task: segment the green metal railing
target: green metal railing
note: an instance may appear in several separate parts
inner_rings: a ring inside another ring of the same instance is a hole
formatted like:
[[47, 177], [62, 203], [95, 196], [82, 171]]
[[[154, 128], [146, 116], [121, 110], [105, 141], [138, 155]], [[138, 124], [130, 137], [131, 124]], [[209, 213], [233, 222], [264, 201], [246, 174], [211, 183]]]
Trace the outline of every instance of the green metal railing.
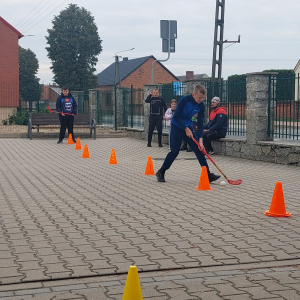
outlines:
[[[213, 84], [209, 81], [203, 82], [203, 83], [207, 90], [207, 98], [206, 102], [207, 110], [207, 120], [211, 111], [211, 100], [214, 96], [218, 96], [221, 100], [222, 105], [224, 106], [227, 113], [228, 119], [228, 125], [227, 136], [246, 136], [246, 99], [247, 101], [246, 92], [246, 81], [238, 82], [223, 81], [220, 83], [215, 83]], [[215, 91], [213, 96], [212, 91]]]
[[269, 88], [268, 111], [268, 136], [277, 139], [285, 139], [300, 140], [300, 99], [299, 94], [300, 86], [300, 82], [299, 73], [294, 77], [284, 78], [280, 78], [276, 75], [271, 75], [269, 78]]

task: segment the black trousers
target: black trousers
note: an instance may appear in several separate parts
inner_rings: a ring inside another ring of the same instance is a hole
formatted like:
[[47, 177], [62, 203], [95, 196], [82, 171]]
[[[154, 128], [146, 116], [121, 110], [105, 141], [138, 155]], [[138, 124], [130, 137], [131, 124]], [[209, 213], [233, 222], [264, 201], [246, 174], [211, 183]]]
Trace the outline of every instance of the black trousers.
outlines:
[[206, 152], [207, 152], [213, 151], [212, 144], [211, 146], [211, 141], [219, 139], [224, 137], [224, 134], [219, 133], [216, 131], [212, 131], [208, 130], [210, 131], [204, 131], [203, 136], [203, 144], [205, 148]]
[[155, 128], [156, 127], [158, 134], [158, 143], [161, 144], [162, 138], [162, 124], [163, 116], [157, 115], [150, 115], [149, 118], [149, 123], [148, 140], [148, 144], [151, 144], [153, 132]]
[[60, 113], [59, 117], [61, 125], [60, 131], [59, 140], [63, 140], [65, 136], [66, 127], [68, 130], [68, 134], [72, 134], [73, 141], [74, 139], [73, 126], [74, 122], [74, 116], [67, 115], [63, 116]]

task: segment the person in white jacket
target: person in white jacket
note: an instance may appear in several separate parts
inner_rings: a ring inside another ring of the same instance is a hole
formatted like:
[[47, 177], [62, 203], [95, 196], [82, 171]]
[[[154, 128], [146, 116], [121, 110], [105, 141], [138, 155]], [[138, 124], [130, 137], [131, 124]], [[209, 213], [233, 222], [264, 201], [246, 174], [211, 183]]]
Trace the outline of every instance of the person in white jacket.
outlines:
[[171, 124], [171, 120], [175, 111], [175, 110], [177, 106], [177, 101], [174, 99], [172, 99], [171, 102], [171, 107], [167, 109], [167, 112], [166, 110], [164, 118], [166, 121], [166, 126], [169, 132], [169, 150], [170, 148], [170, 140]]

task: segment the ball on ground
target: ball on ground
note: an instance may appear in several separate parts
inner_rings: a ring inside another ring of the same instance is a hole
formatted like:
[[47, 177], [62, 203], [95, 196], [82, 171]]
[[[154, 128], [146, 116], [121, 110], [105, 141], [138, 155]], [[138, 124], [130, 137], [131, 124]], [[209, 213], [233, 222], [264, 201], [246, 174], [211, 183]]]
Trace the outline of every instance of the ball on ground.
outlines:
[[221, 181], [220, 184], [222, 186], [226, 185], [226, 182], [225, 181]]

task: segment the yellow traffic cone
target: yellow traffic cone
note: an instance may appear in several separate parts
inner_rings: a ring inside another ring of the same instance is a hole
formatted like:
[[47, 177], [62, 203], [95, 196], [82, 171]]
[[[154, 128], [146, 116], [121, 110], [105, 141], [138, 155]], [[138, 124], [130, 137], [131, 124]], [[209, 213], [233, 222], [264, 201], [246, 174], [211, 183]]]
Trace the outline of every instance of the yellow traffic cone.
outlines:
[[123, 295], [122, 300], [143, 300], [142, 292], [138, 275], [138, 271], [136, 266], [130, 266], [129, 269], [127, 278]]

